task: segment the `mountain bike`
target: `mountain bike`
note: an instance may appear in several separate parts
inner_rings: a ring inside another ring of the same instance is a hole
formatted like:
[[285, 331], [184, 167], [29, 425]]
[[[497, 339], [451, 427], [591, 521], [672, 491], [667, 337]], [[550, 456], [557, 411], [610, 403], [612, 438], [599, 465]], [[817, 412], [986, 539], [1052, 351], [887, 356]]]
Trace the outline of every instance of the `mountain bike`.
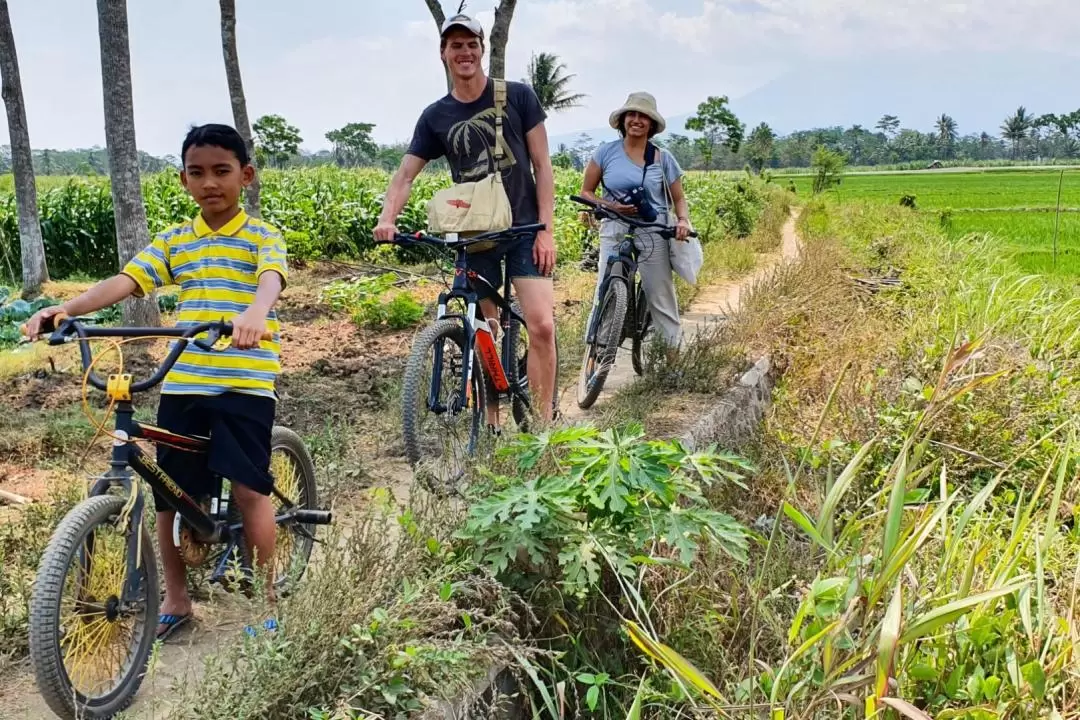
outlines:
[[[532, 235], [545, 228], [545, 224], [529, 224], [463, 238], [451, 233], [442, 238], [421, 233], [396, 235], [389, 243], [404, 245], [424, 245], [455, 253], [453, 285], [439, 294], [434, 322], [417, 334], [405, 367], [402, 398], [402, 422], [406, 458], [414, 468], [423, 463], [431, 464], [450, 455], [456, 466], [442, 479], [436, 480], [431, 472], [418, 473], [417, 477], [433, 494], [455, 492], [453, 485], [464, 473], [465, 458], [475, 455], [480, 441], [482, 424], [490, 401], [510, 400], [512, 418], [521, 432], [529, 432], [532, 407], [527, 370], [529, 347], [527, 325], [517, 302], [512, 300], [512, 280], [506, 272], [501, 292], [482, 276], [468, 268], [468, 248], [479, 243], [506, 242]], [[486, 319], [481, 308], [479, 288], [500, 308], [498, 318]], [[447, 449], [445, 443], [459, 436], [452, 424], [459, 419], [466, 420], [461, 447]], [[424, 419], [434, 418], [437, 424], [430, 436], [425, 436]], [[447, 312], [454, 301], [462, 307], [460, 313]], [[501, 352], [496, 343], [493, 331], [501, 330]], [[430, 380], [425, 379], [425, 369], [429, 361], [432, 367]], [[555, 412], [557, 392], [552, 392], [552, 408]]]
[[[618, 221], [626, 224], [627, 228], [615, 253], [607, 258], [598, 293], [599, 301], [593, 311], [586, 332], [586, 347], [578, 380], [577, 403], [580, 408], [587, 409], [595, 403], [614, 364], [618, 350], [626, 338], [631, 340], [632, 365], [637, 375], [643, 375], [645, 367], [645, 338], [651, 326], [651, 314], [643, 286], [637, 273], [640, 252], [635, 243], [636, 229], [656, 230], [661, 237], [670, 240], [676, 237], [675, 228], [659, 223], [648, 223], [617, 212], [578, 195], [573, 195], [569, 198], [590, 208], [589, 212], [597, 218]], [[697, 237], [697, 233], [691, 230], [690, 236]]]
[[[31, 661], [39, 689], [48, 706], [62, 718], [109, 718], [129, 705], [142, 682], [155, 638], [160, 598], [157, 562], [144, 516], [146, 495], [131, 470], [156, 490], [177, 513], [173, 529], [174, 541], [187, 567], [212, 565], [211, 582], [223, 582], [239, 564], [242, 578], [252, 574], [246, 558], [242, 519], [230, 498], [227, 480], [213, 476], [209, 496], [192, 497], [135, 444], [136, 439], [163, 443], [195, 453], [206, 453], [211, 438], [178, 434], [134, 420], [133, 395], [159, 384], [191, 341], [208, 352], [221, 337], [231, 336], [232, 324], [222, 321], [181, 328], [87, 327], [89, 320], [59, 314], [48, 320], [49, 345], [78, 342], [86, 383], [106, 393], [116, 416], [110, 469], [95, 480], [86, 497], [65, 516], [54, 531], [40, 561], [29, 608], [29, 640]], [[279, 530], [274, 561], [274, 587], [283, 594], [303, 575], [315, 541], [314, 526], [331, 522], [331, 511], [316, 509], [317, 495], [312, 458], [298, 434], [277, 425], [272, 430], [271, 469]], [[120, 338], [160, 337], [177, 338], [164, 361], [152, 377], [135, 383], [128, 373], [111, 374], [106, 380], [94, 373], [89, 338]], [[234, 552], [241, 556], [241, 561], [229, 563]]]

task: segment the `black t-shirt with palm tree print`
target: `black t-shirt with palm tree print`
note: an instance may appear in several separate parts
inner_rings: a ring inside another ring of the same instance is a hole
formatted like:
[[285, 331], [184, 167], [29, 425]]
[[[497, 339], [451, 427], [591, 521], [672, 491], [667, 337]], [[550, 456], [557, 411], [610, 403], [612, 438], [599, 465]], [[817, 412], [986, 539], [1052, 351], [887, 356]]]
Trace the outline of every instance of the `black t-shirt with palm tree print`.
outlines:
[[[476, 100], [467, 104], [458, 100], [449, 93], [424, 109], [416, 125], [408, 153], [430, 161], [446, 155], [455, 183], [477, 181], [494, 171], [495, 117], [493, 81], [489, 78], [485, 92]], [[504, 153], [499, 165], [511, 207], [515, 226], [539, 222], [536, 187], [526, 141], [526, 134], [547, 117], [533, 89], [525, 83], [507, 80], [507, 99], [502, 127]]]

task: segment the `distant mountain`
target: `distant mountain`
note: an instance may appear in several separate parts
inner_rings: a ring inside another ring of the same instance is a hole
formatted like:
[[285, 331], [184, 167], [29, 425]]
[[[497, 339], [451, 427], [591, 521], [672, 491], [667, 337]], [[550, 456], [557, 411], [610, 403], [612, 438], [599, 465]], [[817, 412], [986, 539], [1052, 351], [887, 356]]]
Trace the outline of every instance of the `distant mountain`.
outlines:
[[[883, 54], [860, 61], [819, 61], [800, 67], [743, 96], [730, 99], [732, 109], [749, 130], [764, 120], [780, 135], [816, 127], [861, 125], [871, 130], [884, 113], [899, 117], [901, 126], [931, 132], [935, 119], [945, 112], [957, 120], [960, 134], [987, 132], [996, 136], [1005, 117], [1022, 105], [1032, 114], [1072, 112], [1080, 107], [1080, 75], [1076, 71], [1078, 60], [1072, 57], [1032, 51], [1023, 53], [987, 52], [979, 53]], [[583, 131], [596, 141], [617, 138], [616, 132], [606, 126], [552, 136], [549, 144], [556, 149], [561, 142], [571, 147]], [[693, 137], [697, 134], [685, 130], [685, 121], [693, 115], [692, 111], [669, 116], [667, 134], [675, 132]]]

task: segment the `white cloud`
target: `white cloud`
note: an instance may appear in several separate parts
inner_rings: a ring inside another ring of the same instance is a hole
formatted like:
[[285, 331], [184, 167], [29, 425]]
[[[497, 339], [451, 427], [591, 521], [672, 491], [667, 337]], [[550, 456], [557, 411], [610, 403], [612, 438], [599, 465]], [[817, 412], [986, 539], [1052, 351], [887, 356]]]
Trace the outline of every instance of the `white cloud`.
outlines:
[[[935, 50], [986, 50], [1013, 53], [1032, 49], [1076, 56], [1072, 32], [1080, 21], [1080, 3], [1058, 0], [828, 0], [524, 0], [519, 3], [511, 30], [507, 66], [510, 79], [521, 79], [533, 50], [555, 52], [575, 75], [572, 90], [588, 94], [583, 107], [552, 115], [548, 123], [551, 135], [605, 125], [608, 113], [635, 90], [648, 90], [656, 96], [662, 112], [671, 115], [692, 111], [707, 95], [727, 95], [734, 100], [784, 72], [825, 57], [863, 63], [895, 50], [912, 57]], [[324, 29], [325, 38], [298, 42], [268, 42], [241, 34], [241, 58], [251, 114], [279, 113], [301, 128], [307, 148], [324, 147], [326, 131], [352, 121], [374, 122], [379, 141], [407, 140], [419, 111], [445, 91], [434, 24], [419, 0], [368, 0], [380, 27], [336, 27], [334, 8], [349, 0], [321, 0], [307, 4], [304, 12], [327, 16], [315, 25]], [[36, 0], [34, 5], [12, 8], [35, 147], [103, 144], [95, 19], [91, 6], [72, 0]], [[199, 0], [199, 12], [176, 9], [189, 36], [155, 36], [146, 29], [162, 25], [173, 10], [131, 8], [137, 131], [140, 145], [155, 153], [173, 152], [187, 123], [230, 116], [217, 39], [216, 1]], [[69, 35], [54, 41], [45, 32], [46, 9], [35, 10], [38, 1], [63, 22]], [[490, 31], [493, 2], [485, 2], [477, 17]], [[6, 123], [0, 123], [0, 142], [6, 141]], [[69, 3], [74, 21], [62, 12]]]

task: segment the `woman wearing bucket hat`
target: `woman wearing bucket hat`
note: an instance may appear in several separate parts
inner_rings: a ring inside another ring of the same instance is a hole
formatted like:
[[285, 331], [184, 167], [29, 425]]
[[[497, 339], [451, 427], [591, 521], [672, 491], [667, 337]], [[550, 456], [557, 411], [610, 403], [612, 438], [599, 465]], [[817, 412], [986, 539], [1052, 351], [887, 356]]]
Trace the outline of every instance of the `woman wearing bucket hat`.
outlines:
[[[666, 122], [657, 109], [655, 98], [647, 92], [634, 92], [629, 95], [625, 103], [610, 114], [609, 123], [622, 137], [600, 145], [587, 165], [580, 194], [584, 197], [625, 215], [638, 216], [638, 206], [626, 204], [626, 195], [639, 188], [644, 191], [642, 195], [656, 212], [655, 222], [676, 228], [676, 240], [669, 241], [656, 232], [640, 229], [636, 231], [635, 243], [639, 251], [638, 268], [654, 325], [668, 346], [677, 347], [681, 339], [680, 320], [671, 260], [671, 242], [685, 241], [691, 229], [687, 203], [681, 182], [682, 170], [674, 157], [649, 141], [666, 128]], [[597, 296], [608, 256], [616, 252], [620, 240], [627, 230], [626, 223], [606, 219], [601, 222]], [[603, 198], [594, 193], [601, 183], [604, 188]], [[594, 311], [599, 298], [594, 296]]]

